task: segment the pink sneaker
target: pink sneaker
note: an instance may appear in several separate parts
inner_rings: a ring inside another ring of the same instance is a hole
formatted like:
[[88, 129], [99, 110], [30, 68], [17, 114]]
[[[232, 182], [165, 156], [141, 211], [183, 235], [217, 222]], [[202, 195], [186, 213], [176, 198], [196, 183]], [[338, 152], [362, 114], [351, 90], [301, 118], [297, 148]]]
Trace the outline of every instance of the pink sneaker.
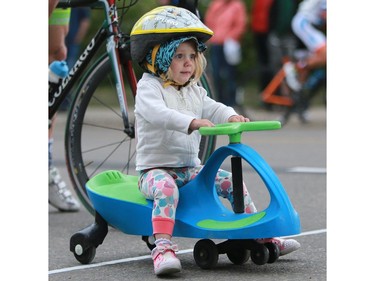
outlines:
[[297, 241], [293, 239], [272, 238], [266, 238], [264, 239], [257, 239], [257, 242], [262, 243], [270, 243], [268, 242], [274, 243], [278, 245], [280, 250], [280, 256], [282, 256], [290, 253], [300, 248], [300, 243]]
[[164, 275], [169, 274], [176, 273], [181, 271], [181, 265], [180, 260], [176, 257], [175, 252], [178, 251], [177, 245], [166, 239], [159, 239], [155, 241], [156, 247], [152, 250], [151, 255], [153, 259], [154, 263], [154, 271], [156, 275]]

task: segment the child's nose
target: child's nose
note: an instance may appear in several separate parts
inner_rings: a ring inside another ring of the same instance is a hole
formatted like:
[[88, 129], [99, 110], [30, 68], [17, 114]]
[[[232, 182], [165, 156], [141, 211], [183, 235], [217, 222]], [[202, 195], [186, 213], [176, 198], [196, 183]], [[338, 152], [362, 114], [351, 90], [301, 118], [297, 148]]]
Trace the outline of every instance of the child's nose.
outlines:
[[193, 58], [192, 58], [188, 56], [186, 56], [185, 59], [185, 63], [188, 63], [189, 64], [193, 62]]

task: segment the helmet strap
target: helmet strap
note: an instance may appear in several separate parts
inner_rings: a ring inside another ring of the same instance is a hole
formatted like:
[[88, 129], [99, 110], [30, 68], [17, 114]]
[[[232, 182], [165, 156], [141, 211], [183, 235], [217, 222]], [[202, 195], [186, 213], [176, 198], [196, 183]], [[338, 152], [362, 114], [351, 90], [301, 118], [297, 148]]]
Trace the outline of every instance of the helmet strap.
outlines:
[[155, 74], [156, 74], [155, 64], [156, 56], [157, 53], [160, 47], [160, 44], [156, 45], [153, 48], [151, 56], [151, 65], [148, 63], [146, 63], [146, 66], [149, 71]]

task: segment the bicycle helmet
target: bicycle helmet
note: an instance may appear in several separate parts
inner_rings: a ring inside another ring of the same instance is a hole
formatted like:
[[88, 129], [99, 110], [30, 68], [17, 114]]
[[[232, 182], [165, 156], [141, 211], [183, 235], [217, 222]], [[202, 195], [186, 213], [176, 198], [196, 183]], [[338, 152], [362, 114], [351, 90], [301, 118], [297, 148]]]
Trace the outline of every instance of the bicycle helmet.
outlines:
[[172, 6], [161, 6], [148, 12], [139, 19], [135, 24], [130, 34], [130, 47], [132, 59], [140, 64], [144, 62], [146, 56], [152, 47], [162, 44], [172, 39], [189, 36], [194, 37], [201, 42], [205, 42], [213, 36], [213, 31], [212, 31], [200, 21], [198, 17], [189, 11], [183, 8]]

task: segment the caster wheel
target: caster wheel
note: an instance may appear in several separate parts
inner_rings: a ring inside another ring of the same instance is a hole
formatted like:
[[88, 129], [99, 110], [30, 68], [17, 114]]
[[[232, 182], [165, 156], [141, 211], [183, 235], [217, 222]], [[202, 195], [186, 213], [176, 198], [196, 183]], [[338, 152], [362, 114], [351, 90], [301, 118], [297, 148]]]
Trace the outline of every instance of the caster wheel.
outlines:
[[250, 250], [242, 248], [243, 249], [236, 248], [238, 249], [234, 249], [227, 252], [227, 256], [230, 261], [234, 264], [239, 265], [241, 265], [245, 263], [249, 260], [250, 256]]
[[142, 240], [146, 243], [147, 246], [151, 251], [157, 246], [154, 244], [155, 240], [153, 237], [154, 236], [142, 236]]
[[92, 246], [85, 250], [84, 251], [82, 247], [80, 244], [76, 244], [78, 245], [75, 245], [74, 254], [75, 257], [79, 262], [83, 264], [87, 264], [91, 263], [95, 256], [96, 252], [96, 247], [94, 246]]
[[218, 250], [216, 245], [212, 240], [206, 239], [202, 239], [197, 242], [194, 247], [194, 251], [193, 252], [195, 261], [198, 266], [203, 269], [210, 269], [214, 267], [217, 263], [218, 261]]
[[280, 250], [278, 246], [274, 243], [265, 243], [265, 245], [267, 248], [269, 252], [269, 258], [267, 263], [273, 263], [279, 258], [280, 254]]
[[267, 247], [261, 244], [251, 251], [251, 259], [255, 264], [259, 265], [263, 265], [267, 263], [269, 259], [269, 251]]

